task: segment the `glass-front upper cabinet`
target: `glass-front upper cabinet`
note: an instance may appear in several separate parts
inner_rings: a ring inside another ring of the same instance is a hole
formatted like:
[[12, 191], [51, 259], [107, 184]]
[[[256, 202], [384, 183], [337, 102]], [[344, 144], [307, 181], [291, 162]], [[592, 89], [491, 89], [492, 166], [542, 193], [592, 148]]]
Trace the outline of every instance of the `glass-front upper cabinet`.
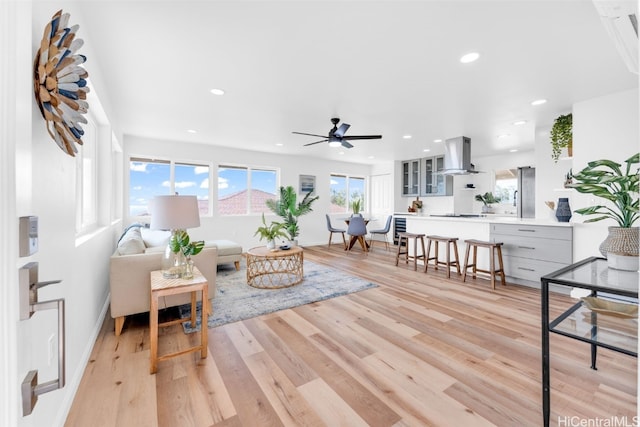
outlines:
[[423, 171], [424, 169], [423, 180], [424, 183], [421, 195], [426, 196], [450, 196], [453, 192], [453, 176], [443, 174], [444, 166], [444, 156], [440, 155], [423, 159]]
[[402, 164], [402, 194], [406, 196], [419, 195], [420, 177], [420, 159], [413, 159], [415, 160], [403, 161]]

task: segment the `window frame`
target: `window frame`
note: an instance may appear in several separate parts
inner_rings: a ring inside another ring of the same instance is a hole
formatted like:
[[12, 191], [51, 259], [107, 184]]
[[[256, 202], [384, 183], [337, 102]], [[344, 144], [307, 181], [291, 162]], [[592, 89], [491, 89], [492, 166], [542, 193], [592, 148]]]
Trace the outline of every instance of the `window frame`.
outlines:
[[351, 175], [343, 173], [330, 173], [329, 180], [329, 191], [330, 205], [331, 203], [331, 182], [334, 177], [341, 178], [345, 180], [345, 210], [341, 212], [332, 212], [335, 213], [351, 213], [351, 202], [350, 180], [353, 179], [361, 179], [363, 182], [363, 193], [362, 197], [363, 201], [361, 208], [361, 211], [366, 211], [366, 204], [368, 200], [367, 189], [367, 177], [363, 176], [355, 175]]
[[[257, 212], [253, 212], [251, 208], [252, 202], [251, 192], [252, 190], [252, 171], [269, 171], [275, 173], [275, 187], [274, 185], [275, 197], [277, 198], [280, 185], [281, 175], [280, 168], [272, 166], [238, 164], [230, 162], [218, 163], [216, 170], [216, 199], [217, 207], [216, 212], [218, 216], [223, 217], [246, 216], [258, 216], [263, 214], [263, 211]], [[233, 213], [229, 214], [220, 212], [220, 198], [219, 185], [220, 171], [223, 169], [241, 169], [246, 170], [246, 187], [247, 195], [245, 209], [244, 213]], [[264, 211], [265, 215], [275, 215], [268, 209]]]
[[[127, 179], [126, 210], [128, 218], [136, 218], [145, 217], [148, 215], [133, 215], [131, 212], [131, 162], [139, 162], [165, 164], [169, 164], [169, 184], [166, 195], [176, 194], [176, 190], [175, 169], [176, 165], [189, 166], [197, 167], [198, 166], [208, 167], [208, 187], [207, 191], [208, 203], [208, 207], [207, 214], [200, 213], [201, 218], [213, 217], [212, 201], [213, 201], [212, 179], [213, 177], [212, 172], [215, 168], [212, 162], [207, 162], [194, 160], [174, 159], [163, 157], [141, 155], [129, 154], [127, 165], [128, 170]], [[179, 188], [177, 193], [180, 193]]]
[[[86, 116], [87, 123], [83, 125], [84, 132], [82, 145], [76, 145], [78, 151], [75, 156], [76, 184], [75, 228], [76, 236], [87, 234], [97, 229], [99, 224], [98, 199], [98, 171], [100, 158], [99, 151], [100, 137], [101, 133], [99, 124], [89, 111]], [[90, 141], [90, 135], [93, 135]], [[90, 165], [86, 164], [90, 161]]]

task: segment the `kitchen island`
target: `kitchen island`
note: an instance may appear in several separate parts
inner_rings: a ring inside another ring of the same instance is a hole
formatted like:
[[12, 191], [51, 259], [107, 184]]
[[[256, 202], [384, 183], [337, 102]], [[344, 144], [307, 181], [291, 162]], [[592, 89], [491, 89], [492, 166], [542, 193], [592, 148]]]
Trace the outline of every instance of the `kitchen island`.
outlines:
[[[469, 239], [504, 242], [503, 253], [505, 273], [509, 282], [540, 288], [540, 277], [572, 263], [572, 251], [573, 231], [571, 223], [562, 223], [549, 219], [521, 218], [505, 216], [473, 216], [469, 215], [457, 216], [448, 215], [436, 216], [417, 215], [406, 217], [406, 232], [419, 233], [459, 238], [458, 248], [461, 266], [464, 265], [464, 258], [466, 247], [464, 240]], [[489, 269], [489, 255], [487, 251], [478, 251], [478, 268]], [[439, 257], [444, 258], [444, 247], [441, 247]]]

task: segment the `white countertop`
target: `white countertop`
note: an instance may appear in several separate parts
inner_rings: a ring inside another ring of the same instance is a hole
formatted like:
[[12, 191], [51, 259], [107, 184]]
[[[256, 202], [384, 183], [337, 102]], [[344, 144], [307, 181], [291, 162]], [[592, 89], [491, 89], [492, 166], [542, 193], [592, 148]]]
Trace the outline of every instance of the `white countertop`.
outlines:
[[570, 222], [559, 222], [552, 219], [536, 218], [522, 218], [503, 216], [497, 216], [489, 215], [482, 217], [466, 217], [444, 216], [412, 215], [407, 217], [408, 220], [423, 221], [437, 221], [460, 222], [488, 223], [511, 224], [549, 226], [570, 227], [574, 225]]

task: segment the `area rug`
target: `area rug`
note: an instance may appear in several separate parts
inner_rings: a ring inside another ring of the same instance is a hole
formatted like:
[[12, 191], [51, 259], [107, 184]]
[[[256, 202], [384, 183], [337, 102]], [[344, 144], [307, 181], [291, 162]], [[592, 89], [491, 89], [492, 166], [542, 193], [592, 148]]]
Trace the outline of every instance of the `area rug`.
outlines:
[[[238, 271], [231, 267], [220, 266], [217, 274], [216, 283], [217, 287], [216, 296], [212, 301], [213, 313], [208, 320], [208, 328], [211, 328], [281, 310], [377, 287], [378, 285], [357, 277], [347, 275], [342, 271], [337, 270], [308, 261], [304, 261], [304, 280], [299, 284], [291, 287], [280, 289], [257, 289], [246, 284], [246, 270], [244, 266]], [[197, 323], [194, 328], [190, 321], [183, 323], [185, 333], [192, 333], [200, 330], [201, 324], [201, 305], [198, 301], [197, 308]], [[179, 307], [180, 318], [187, 318], [191, 316], [191, 308], [190, 303]]]

